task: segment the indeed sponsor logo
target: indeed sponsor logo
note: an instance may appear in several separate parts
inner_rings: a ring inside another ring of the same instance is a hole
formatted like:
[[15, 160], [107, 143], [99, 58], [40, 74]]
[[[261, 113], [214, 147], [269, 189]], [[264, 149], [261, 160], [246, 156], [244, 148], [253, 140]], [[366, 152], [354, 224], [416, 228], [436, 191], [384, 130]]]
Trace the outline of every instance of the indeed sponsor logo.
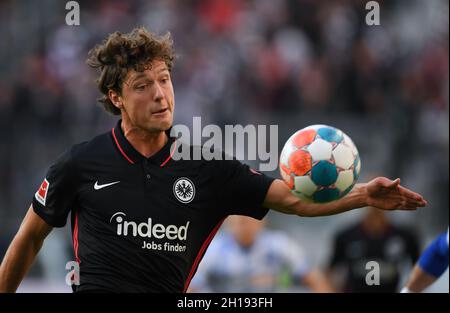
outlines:
[[174, 225], [165, 225], [158, 223], [153, 222], [152, 218], [148, 218], [147, 222], [138, 223], [133, 221], [125, 221], [126, 214], [122, 212], [118, 212], [113, 214], [110, 220], [110, 223], [115, 222], [117, 223], [116, 230], [117, 235], [122, 236], [126, 236], [130, 235], [134, 237], [139, 236], [143, 238], [167, 239], [172, 240], [177, 240], [185, 241], [187, 237], [188, 229], [190, 222], [189, 220], [185, 225], [180, 226]]

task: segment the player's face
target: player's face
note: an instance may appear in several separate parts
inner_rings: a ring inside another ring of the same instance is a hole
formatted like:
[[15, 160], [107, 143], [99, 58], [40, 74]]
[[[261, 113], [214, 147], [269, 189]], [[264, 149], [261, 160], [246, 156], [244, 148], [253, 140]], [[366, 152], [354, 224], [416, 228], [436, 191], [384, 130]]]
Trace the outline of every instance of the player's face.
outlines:
[[173, 121], [174, 97], [174, 92], [169, 70], [163, 61], [155, 60], [151, 62], [150, 68], [142, 72], [130, 71], [127, 76], [123, 85], [122, 92], [122, 106], [123, 104], [122, 114], [126, 114], [131, 123], [136, 127], [151, 132], [159, 132], [168, 130], [171, 126]]

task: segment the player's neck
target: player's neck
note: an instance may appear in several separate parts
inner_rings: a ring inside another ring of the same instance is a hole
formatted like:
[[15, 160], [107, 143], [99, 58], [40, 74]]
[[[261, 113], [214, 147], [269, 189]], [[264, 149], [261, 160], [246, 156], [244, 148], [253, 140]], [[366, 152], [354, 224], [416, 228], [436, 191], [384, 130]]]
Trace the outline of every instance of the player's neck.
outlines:
[[124, 119], [121, 124], [121, 127], [125, 137], [132, 146], [141, 154], [145, 157], [148, 158], [152, 156], [162, 149], [167, 142], [168, 138], [167, 134], [163, 131], [159, 132], [150, 132], [137, 127], [128, 122]]

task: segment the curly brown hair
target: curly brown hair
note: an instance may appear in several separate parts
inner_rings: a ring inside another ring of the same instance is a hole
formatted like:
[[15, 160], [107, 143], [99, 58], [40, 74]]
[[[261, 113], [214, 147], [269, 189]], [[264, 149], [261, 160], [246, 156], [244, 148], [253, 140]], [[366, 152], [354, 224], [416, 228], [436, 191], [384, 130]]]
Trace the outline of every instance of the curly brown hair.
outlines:
[[123, 34], [119, 32], [115, 32], [109, 35], [107, 39], [101, 44], [93, 48], [89, 53], [87, 64], [93, 68], [99, 69], [100, 74], [96, 81], [97, 85], [103, 96], [98, 100], [103, 106], [106, 111], [116, 115], [120, 115], [120, 110], [111, 101], [108, 96], [109, 89], [121, 94], [123, 83], [129, 70], [144, 71], [152, 60], [161, 60], [165, 62], [170, 72], [172, 69], [175, 57], [175, 52], [173, 46], [173, 41], [169, 32], [161, 37], [149, 31], [143, 27], [133, 29], [129, 34]]

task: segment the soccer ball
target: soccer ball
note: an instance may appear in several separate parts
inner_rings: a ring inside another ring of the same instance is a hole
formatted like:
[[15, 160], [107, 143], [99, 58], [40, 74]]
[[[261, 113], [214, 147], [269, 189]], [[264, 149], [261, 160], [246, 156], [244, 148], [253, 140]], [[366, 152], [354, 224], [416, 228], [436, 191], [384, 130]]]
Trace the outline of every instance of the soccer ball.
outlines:
[[281, 153], [280, 160], [280, 169], [281, 175], [293, 194], [304, 201], [321, 203], [336, 200], [342, 197], [351, 191], [359, 176], [361, 165], [359, 154], [357, 148], [349, 137], [339, 129], [325, 125], [312, 125], [298, 131], [288, 139]]

